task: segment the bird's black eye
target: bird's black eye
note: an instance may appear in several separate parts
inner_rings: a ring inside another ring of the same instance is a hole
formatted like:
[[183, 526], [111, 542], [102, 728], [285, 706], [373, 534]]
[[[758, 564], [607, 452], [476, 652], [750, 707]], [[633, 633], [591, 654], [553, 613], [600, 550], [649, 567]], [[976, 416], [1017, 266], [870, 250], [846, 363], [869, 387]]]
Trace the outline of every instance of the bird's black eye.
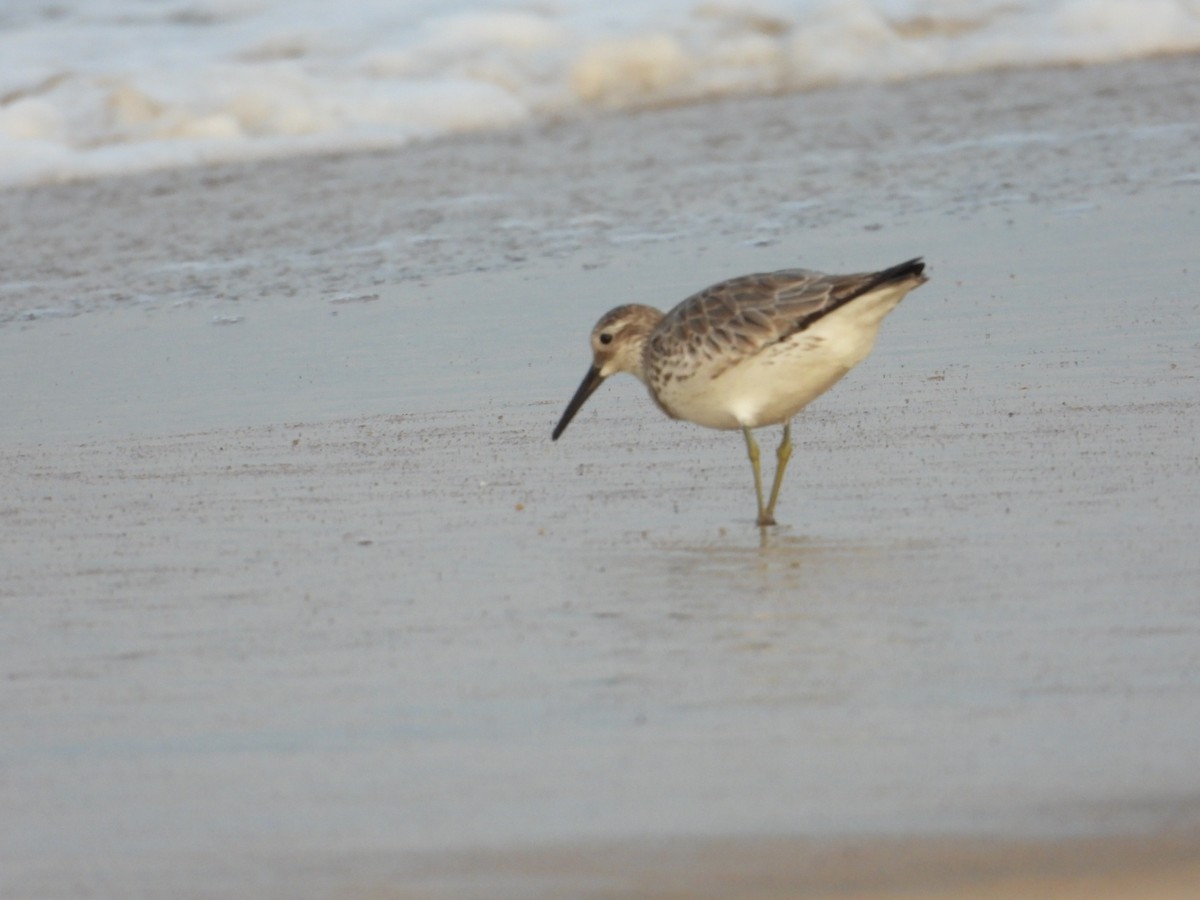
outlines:
[[611, 343], [613, 339], [613, 335], [610, 333], [602, 333], [599, 338], [600, 342], [606, 345]]

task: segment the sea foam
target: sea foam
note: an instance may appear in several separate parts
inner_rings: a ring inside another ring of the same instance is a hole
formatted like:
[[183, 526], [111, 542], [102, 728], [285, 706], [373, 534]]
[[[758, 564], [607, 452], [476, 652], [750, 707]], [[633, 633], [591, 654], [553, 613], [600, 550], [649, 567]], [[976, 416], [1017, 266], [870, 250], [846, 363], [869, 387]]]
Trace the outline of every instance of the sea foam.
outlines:
[[1200, 50], [1199, 0], [804, 0], [669, 0], [651, 5], [637, 1], [526, 3], [492, 0], [356, 0], [183, 0], [148, 4], [141, 0], [98, 0], [73, 6], [11, 1], [0, 12], [0, 184], [35, 183], [182, 165], [396, 145], [418, 138], [502, 127], [541, 118], [674, 104], [730, 95], [800, 90], [835, 84], [906, 79], [1007, 67], [1093, 63]]

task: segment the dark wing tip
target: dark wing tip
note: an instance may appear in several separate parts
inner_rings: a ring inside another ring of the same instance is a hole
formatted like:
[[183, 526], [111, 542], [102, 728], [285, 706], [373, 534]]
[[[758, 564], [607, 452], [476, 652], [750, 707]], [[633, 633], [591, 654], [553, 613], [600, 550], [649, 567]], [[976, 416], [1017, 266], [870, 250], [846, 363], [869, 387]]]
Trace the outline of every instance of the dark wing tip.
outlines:
[[922, 277], [925, 267], [923, 257], [917, 257], [878, 272], [873, 280], [876, 284], [880, 284], [895, 280], [901, 280], [908, 277]]

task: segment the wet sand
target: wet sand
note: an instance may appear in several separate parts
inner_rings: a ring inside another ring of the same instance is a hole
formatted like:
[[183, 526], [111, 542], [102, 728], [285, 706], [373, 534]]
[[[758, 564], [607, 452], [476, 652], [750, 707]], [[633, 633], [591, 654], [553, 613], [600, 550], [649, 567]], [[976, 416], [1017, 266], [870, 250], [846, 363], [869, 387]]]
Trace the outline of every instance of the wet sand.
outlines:
[[[0, 517], [4, 537], [1, 897], [814, 896], [1185, 896], [1200, 852], [1200, 620], [1197, 261], [1200, 194], [1195, 58], [1116, 66], [1016, 73], [738, 101], [555, 125], [364, 156], [299, 160], [8, 192], [0, 196], [0, 377], [4, 384]], [[796, 422], [797, 450], [773, 530], [759, 532], [741, 438], [666, 421], [631, 378], [606, 385], [557, 444], [548, 435], [587, 364], [586, 336], [596, 316], [619, 301], [667, 305], [721, 276], [800, 264], [836, 270], [882, 266], [924, 253], [933, 277], [888, 320], [872, 357]]]
[[369, 897], [456, 896], [496, 892], [500, 896], [688, 897], [831, 898], [866, 900], [900, 896], [914, 900], [1025, 898], [1116, 898], [1149, 897], [1177, 900], [1194, 897], [1200, 870], [1195, 854], [1196, 833], [1157, 834], [1152, 838], [1100, 838], [1031, 842], [967, 839], [959, 837], [805, 839], [761, 838], [648, 842], [557, 848], [535, 852], [456, 854], [441, 859], [427, 856], [407, 868], [396, 867], [410, 887], [408, 894], [383, 887], [363, 891]]

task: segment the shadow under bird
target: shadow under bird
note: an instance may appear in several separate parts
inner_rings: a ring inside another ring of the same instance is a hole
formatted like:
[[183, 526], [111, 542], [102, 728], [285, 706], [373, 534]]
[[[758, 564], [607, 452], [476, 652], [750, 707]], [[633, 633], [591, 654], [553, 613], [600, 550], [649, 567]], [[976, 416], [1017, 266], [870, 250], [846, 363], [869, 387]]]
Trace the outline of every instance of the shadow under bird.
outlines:
[[[552, 433], [556, 441], [585, 402], [607, 377], [624, 371], [644, 382], [654, 400], [667, 415], [715, 429], [742, 429], [753, 471], [760, 526], [775, 525], [774, 510], [792, 449], [790, 427], [793, 416], [832, 386], [870, 353], [883, 318], [911, 291], [928, 280], [920, 257], [877, 272], [835, 276], [801, 268], [747, 275], [720, 282], [682, 301], [667, 313], [644, 305], [620, 305], [602, 316], [590, 335], [594, 361]], [[764, 505], [759, 448], [751, 429], [774, 424], [784, 425], [769, 500]]]

